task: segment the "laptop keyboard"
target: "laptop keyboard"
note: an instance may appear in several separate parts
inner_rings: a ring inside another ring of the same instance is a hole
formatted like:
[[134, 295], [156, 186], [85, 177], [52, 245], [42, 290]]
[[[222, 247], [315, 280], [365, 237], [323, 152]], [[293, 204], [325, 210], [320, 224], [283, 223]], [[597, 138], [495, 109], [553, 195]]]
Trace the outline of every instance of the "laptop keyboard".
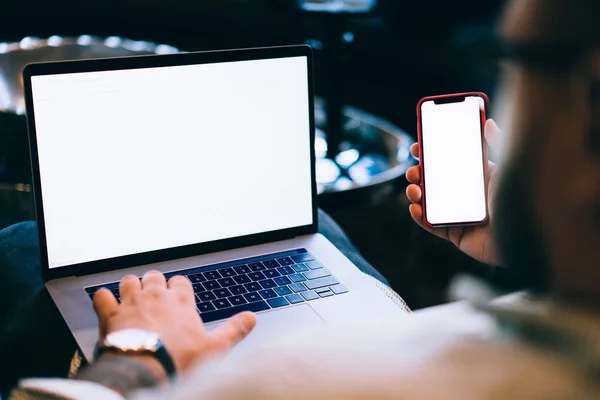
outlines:
[[[165, 273], [167, 280], [176, 275], [186, 276], [192, 284], [195, 293], [197, 309], [205, 323], [225, 319], [244, 311], [260, 312], [342, 294], [349, 291], [319, 261], [304, 249], [266, 256]], [[119, 282], [113, 282], [84, 289], [92, 300], [95, 292], [101, 288], [108, 288], [120, 302]]]

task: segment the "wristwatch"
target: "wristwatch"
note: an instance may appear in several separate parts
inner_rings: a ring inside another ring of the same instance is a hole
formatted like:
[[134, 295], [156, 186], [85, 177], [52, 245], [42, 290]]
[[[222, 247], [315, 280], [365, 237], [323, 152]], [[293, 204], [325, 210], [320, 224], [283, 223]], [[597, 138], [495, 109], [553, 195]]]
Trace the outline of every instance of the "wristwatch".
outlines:
[[125, 329], [109, 333], [103, 341], [97, 344], [94, 353], [94, 358], [96, 359], [105, 352], [110, 352], [119, 354], [128, 354], [151, 355], [155, 357], [163, 366], [168, 376], [174, 377], [176, 373], [175, 365], [170, 355], [164, 346], [162, 341], [159, 335], [153, 331], [142, 329], [135, 329]]

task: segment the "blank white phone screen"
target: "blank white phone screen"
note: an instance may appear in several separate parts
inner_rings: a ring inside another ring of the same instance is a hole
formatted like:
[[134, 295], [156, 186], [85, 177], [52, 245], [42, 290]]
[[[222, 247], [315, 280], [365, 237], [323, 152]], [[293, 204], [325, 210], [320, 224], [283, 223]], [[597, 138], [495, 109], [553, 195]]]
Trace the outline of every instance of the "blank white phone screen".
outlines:
[[303, 56], [260, 60], [122, 70], [32, 76], [32, 87], [48, 258], [50, 269], [92, 261], [308, 225], [313, 222], [308, 65], [307, 58]]
[[434, 101], [424, 102], [421, 107], [421, 125], [422, 133], [425, 203], [425, 213], [428, 222], [433, 225], [439, 225], [482, 222], [487, 216], [481, 125], [481, 109], [484, 101], [479, 97], [466, 97], [464, 101], [436, 105]]

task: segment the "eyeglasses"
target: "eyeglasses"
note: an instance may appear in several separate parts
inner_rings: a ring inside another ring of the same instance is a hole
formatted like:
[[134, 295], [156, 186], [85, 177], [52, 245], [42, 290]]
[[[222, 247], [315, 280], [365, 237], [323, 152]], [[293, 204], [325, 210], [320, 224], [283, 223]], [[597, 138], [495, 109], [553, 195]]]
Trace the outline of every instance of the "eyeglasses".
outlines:
[[526, 68], [543, 71], [568, 71], [577, 65], [584, 57], [587, 51], [591, 47], [584, 44], [560, 43], [513, 42], [497, 40], [495, 44], [496, 48], [494, 52], [499, 59], [514, 62]]

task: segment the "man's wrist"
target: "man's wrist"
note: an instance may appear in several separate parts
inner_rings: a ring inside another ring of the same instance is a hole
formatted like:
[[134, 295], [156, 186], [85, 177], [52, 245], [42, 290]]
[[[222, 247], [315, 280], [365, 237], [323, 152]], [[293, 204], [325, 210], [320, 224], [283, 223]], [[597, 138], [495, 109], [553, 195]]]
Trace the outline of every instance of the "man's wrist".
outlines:
[[163, 366], [153, 355], [137, 354], [128, 354], [105, 352], [97, 360], [75, 377], [75, 379], [89, 381], [101, 384], [119, 393], [124, 396], [135, 389], [152, 387], [169, 380], [167, 374]]

